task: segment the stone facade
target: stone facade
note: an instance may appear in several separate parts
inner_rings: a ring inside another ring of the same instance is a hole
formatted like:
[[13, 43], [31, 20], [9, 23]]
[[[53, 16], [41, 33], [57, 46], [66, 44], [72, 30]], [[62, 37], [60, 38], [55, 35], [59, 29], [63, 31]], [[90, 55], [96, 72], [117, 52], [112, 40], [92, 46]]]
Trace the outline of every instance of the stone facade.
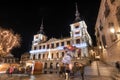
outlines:
[[77, 5], [76, 6], [76, 12], [75, 16], [76, 16], [74, 23], [70, 24], [70, 37], [57, 39], [58, 38], [52, 38], [48, 40], [47, 41], [47, 36], [44, 34], [43, 29], [43, 21], [41, 25], [40, 32], [38, 34], [34, 35], [34, 37], [32, 43], [32, 47], [30, 51], [30, 60], [35, 61], [41, 61], [43, 65], [44, 71], [57, 70], [60, 65], [63, 58], [66, 53], [64, 49], [65, 46], [71, 45], [75, 47], [75, 51], [72, 53], [74, 56], [71, 62], [73, 65], [75, 61], [76, 62], [84, 61], [85, 63], [84, 58], [89, 57], [89, 49], [88, 47], [92, 46], [92, 41], [90, 36], [87, 31], [87, 26], [85, 22], [85, 21], [80, 19], [79, 16]]
[[101, 58], [101, 60], [105, 61], [109, 63], [113, 63], [117, 61], [118, 60], [120, 60], [120, 48], [119, 50], [120, 44], [120, 0], [101, 0], [101, 2], [98, 15], [95, 27], [96, 34], [94, 35], [96, 35], [98, 50], [98, 54], [100, 54]]
[[9, 54], [8, 54], [4, 57], [0, 57], [0, 62], [3, 63], [11, 63], [9, 64], [14, 63], [18, 63], [19, 61], [19, 59], [14, 57], [10, 52]]

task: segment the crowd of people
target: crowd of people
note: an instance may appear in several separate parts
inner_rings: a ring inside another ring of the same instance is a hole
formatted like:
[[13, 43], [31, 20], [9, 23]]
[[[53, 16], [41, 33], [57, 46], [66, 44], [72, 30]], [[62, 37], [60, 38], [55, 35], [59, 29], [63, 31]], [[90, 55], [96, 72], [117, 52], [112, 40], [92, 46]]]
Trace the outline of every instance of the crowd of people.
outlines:
[[[71, 63], [72, 63], [71, 61], [75, 56], [74, 57], [75, 53], [74, 55], [75, 51], [76, 48], [75, 47], [71, 45], [68, 45], [64, 47], [65, 54], [61, 62], [62, 62], [62, 65], [60, 67], [60, 71], [59, 72], [60, 76], [65, 76], [65, 80], [68, 80], [71, 76], [75, 76], [75, 74], [79, 73], [81, 75], [81, 79], [84, 80], [84, 70], [85, 64], [77, 62], [76, 61], [72, 67]], [[91, 62], [90, 61], [90, 63], [91, 63]]]
[[6, 72], [8, 75], [9, 73], [11, 77], [12, 75], [13, 74], [26, 74], [30, 75], [32, 70], [32, 67], [31, 66], [23, 67], [10, 66], [7, 70]]
[[[78, 62], [74, 63], [74, 65], [71, 67], [71, 65], [70, 64], [64, 64], [63, 62], [60, 66], [60, 69], [59, 69], [59, 75], [60, 77], [64, 77], [66, 80], [68, 80], [68, 78], [72, 78], [72, 77], [75, 77], [78, 74], [82, 80], [84, 80], [84, 67], [85, 67], [85, 64], [79, 63]], [[79, 74], [80, 74], [80, 75]]]

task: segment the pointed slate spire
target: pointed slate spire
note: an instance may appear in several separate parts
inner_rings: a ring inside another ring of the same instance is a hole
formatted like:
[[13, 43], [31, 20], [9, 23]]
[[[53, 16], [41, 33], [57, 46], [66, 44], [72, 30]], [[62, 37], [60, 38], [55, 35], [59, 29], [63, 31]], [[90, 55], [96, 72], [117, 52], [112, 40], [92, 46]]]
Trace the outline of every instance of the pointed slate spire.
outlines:
[[42, 34], [44, 34], [43, 28], [44, 30], [43, 25], [43, 18], [42, 20], [39, 33]]
[[81, 20], [79, 14], [80, 16], [78, 9], [77, 2], [76, 4], [76, 11], [75, 15], [76, 19], [75, 17], [75, 22], [77, 22]]

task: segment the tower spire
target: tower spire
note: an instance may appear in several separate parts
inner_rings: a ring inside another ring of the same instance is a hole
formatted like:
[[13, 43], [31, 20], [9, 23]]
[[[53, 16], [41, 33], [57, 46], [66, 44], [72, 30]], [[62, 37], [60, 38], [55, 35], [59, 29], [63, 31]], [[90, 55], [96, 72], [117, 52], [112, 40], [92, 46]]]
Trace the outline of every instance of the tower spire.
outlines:
[[44, 30], [43, 25], [43, 18], [42, 20], [39, 33], [44, 34], [43, 28]]
[[75, 18], [76, 16], [75, 21], [80, 21], [80, 17], [79, 14], [80, 16], [78, 9], [77, 2], [76, 5], [76, 9]]

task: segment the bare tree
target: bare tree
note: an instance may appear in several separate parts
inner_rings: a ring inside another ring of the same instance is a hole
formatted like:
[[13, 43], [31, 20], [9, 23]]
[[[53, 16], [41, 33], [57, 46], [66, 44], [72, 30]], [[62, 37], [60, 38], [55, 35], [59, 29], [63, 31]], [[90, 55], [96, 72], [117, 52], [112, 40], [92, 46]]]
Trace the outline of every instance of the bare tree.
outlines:
[[16, 47], [20, 47], [20, 44], [21, 38], [19, 34], [15, 34], [12, 29], [7, 29], [0, 27], [0, 56], [6, 56], [4, 55], [9, 54], [12, 49]]

